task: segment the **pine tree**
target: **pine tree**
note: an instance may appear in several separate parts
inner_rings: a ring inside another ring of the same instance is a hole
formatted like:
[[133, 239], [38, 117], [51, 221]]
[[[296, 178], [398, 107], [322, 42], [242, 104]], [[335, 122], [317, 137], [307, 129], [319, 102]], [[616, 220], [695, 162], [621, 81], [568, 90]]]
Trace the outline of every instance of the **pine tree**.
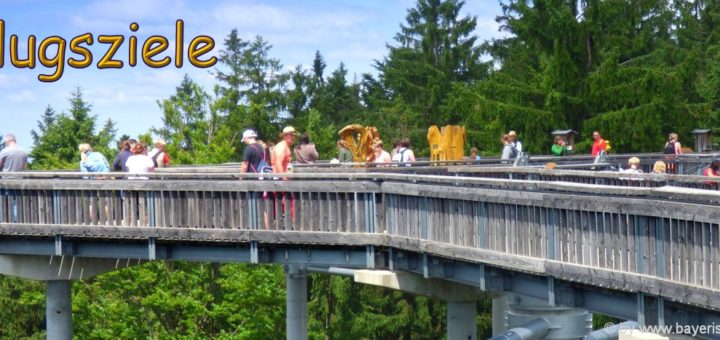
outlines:
[[46, 132], [48, 127], [54, 123], [56, 118], [56, 114], [54, 110], [48, 105], [45, 110], [40, 121], [37, 122], [38, 130], [31, 130], [31, 134], [33, 139], [33, 143], [34, 145], [38, 144], [39, 138], [42, 135]]
[[330, 76], [312, 99], [311, 107], [319, 111], [323, 116], [325, 121], [340, 127], [347, 124], [356, 123], [355, 119], [361, 115], [362, 109], [360, 102], [360, 90], [358, 84], [348, 84], [346, 79], [348, 71], [345, 67], [344, 63], [341, 62], [337, 69]]
[[289, 79], [290, 75], [282, 70], [282, 65], [279, 60], [268, 56], [272, 46], [259, 36], [250, 42], [244, 41], [237, 36], [237, 30], [233, 30], [225, 41], [225, 49], [220, 52], [220, 64], [226, 71], [218, 69], [215, 76], [221, 83], [214, 88], [217, 98], [212, 107], [219, 113], [218, 119], [228, 126], [231, 131], [236, 131], [231, 140], [237, 152], [236, 157], [241, 157], [239, 153], [243, 148], [239, 134], [246, 128], [255, 128], [261, 138], [275, 138], [280, 125], [290, 119], [287, 109], [286, 98], [286, 84]]
[[395, 36], [396, 46], [389, 46], [389, 55], [375, 65], [381, 73], [386, 86], [393, 94], [394, 98], [408, 105], [414, 112], [422, 114], [420, 124], [426, 125], [437, 118], [454, 82], [468, 82], [482, 78], [486, 67], [480, 61], [480, 50], [476, 43], [477, 38], [473, 33], [477, 24], [476, 18], [468, 16], [460, 17], [460, 12], [465, 2], [458, 0], [418, 0], [416, 7], [409, 9], [406, 18], [406, 23], [401, 25], [401, 31]]
[[[69, 111], [56, 116], [54, 120], [43, 121], [39, 130], [44, 132], [37, 133], [37, 141], [30, 155], [33, 160], [32, 169], [74, 169], [78, 167], [79, 156], [78, 151], [78, 145], [82, 143], [88, 143], [101, 151], [109, 152], [108, 143], [114, 139], [114, 121], [106, 122], [105, 127], [100, 134], [95, 134], [96, 116], [90, 114], [92, 107], [84, 98], [81, 88], [76, 88], [71, 94]], [[46, 117], [50, 117], [49, 110], [46, 109]], [[112, 156], [106, 154], [106, 158]]]
[[162, 112], [163, 126], [152, 131], [167, 141], [167, 150], [177, 164], [193, 164], [220, 163], [230, 161], [234, 153], [229, 131], [226, 127], [220, 126], [212, 110], [210, 96], [196, 83], [187, 74], [176, 88], [176, 93], [169, 98], [157, 102]]

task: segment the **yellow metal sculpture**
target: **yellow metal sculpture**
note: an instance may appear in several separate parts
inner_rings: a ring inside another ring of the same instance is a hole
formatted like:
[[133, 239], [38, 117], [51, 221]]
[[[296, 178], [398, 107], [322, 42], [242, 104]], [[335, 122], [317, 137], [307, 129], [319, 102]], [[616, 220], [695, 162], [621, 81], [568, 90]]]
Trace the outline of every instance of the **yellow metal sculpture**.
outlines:
[[464, 160], [464, 147], [466, 138], [464, 126], [458, 126], [448, 125], [441, 128], [441, 129], [434, 125], [429, 128], [427, 137], [430, 148], [431, 157], [431, 161], [454, 160]]
[[376, 127], [366, 127], [359, 124], [352, 124], [345, 127], [338, 132], [340, 138], [346, 142], [350, 151], [353, 153], [353, 162], [361, 162], [372, 161], [374, 156], [373, 147], [374, 142], [380, 140], [380, 135]]

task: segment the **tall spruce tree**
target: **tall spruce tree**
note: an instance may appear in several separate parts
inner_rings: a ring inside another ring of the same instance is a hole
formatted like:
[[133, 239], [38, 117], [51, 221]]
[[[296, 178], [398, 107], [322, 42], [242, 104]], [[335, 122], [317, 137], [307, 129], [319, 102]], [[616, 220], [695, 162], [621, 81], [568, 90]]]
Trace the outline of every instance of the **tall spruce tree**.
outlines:
[[176, 88], [176, 93], [170, 97], [157, 103], [162, 111], [163, 127], [153, 129], [153, 132], [166, 140], [168, 153], [174, 157], [174, 162], [180, 164], [197, 164], [220, 163], [232, 160], [234, 155], [234, 148], [231, 142], [231, 133], [227, 126], [220, 125], [220, 121], [213, 110], [210, 96], [186, 74], [182, 81]]
[[482, 78], [486, 68], [480, 61], [480, 50], [476, 43], [477, 38], [474, 33], [477, 23], [476, 16], [460, 16], [464, 1], [457, 0], [418, 0], [416, 6], [408, 10], [405, 24], [401, 24], [400, 32], [395, 36], [396, 46], [388, 45], [389, 53], [383, 60], [378, 62], [376, 66], [393, 97], [408, 105], [415, 113], [421, 114], [419, 123], [425, 125], [436, 120], [441, 111], [441, 106], [445, 103], [453, 82], [468, 82]]
[[[82, 143], [89, 143], [99, 151], [108, 153], [105, 157], [111, 157], [108, 143], [114, 139], [114, 121], [106, 122], [104, 127], [98, 135], [95, 131], [96, 116], [91, 115], [92, 106], [85, 100], [81, 88], [76, 88], [69, 99], [70, 105], [68, 112], [56, 116], [54, 120], [49, 119], [42, 122], [42, 127], [33, 135], [37, 135], [37, 140], [30, 155], [33, 160], [32, 169], [74, 169], [78, 167], [79, 158], [78, 145]], [[44, 118], [51, 117], [52, 109], [46, 109]]]

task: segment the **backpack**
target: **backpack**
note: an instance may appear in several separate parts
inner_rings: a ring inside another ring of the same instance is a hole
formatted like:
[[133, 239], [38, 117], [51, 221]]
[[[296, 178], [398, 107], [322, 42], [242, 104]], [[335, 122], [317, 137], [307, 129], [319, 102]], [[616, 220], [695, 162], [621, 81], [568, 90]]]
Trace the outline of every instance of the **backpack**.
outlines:
[[407, 161], [405, 158], [404, 153], [409, 149], [407, 148], [403, 148], [400, 152], [400, 150], [393, 156], [392, 161], [393, 162], [398, 162], [400, 163], [404, 162], [408, 162]]
[[152, 159], [155, 168], [159, 167], [158, 166], [158, 161], [157, 159], [160, 154], [165, 153], [163, 152], [158, 152], [150, 158]]
[[667, 142], [664, 149], [664, 154], [675, 154], [675, 146], [676, 148], [675, 142]]
[[[272, 167], [266, 162], [266, 154], [264, 149], [260, 146], [260, 151], [256, 148], [255, 148], [261, 155], [261, 159], [258, 164], [257, 169], [250, 163], [249, 164], [249, 165], [255, 173], [272, 173], [273, 171]], [[253, 144], [253, 146], [259, 146], [258, 144]]]
[[516, 159], [519, 153], [515, 143], [510, 143], [511, 147], [510, 159]]

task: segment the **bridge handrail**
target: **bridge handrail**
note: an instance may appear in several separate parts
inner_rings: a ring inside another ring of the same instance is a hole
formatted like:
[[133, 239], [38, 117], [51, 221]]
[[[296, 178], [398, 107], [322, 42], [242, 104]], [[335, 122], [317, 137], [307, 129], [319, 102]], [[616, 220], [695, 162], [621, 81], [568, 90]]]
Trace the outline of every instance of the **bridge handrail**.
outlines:
[[[614, 179], [630, 182], [651, 181], [659, 184], [655, 187], [640, 187], [578, 183], [570, 181], [546, 181], [534, 179], [515, 179], [441, 175], [422, 175], [399, 173], [292, 173], [280, 175], [289, 180], [270, 180], [267, 175], [244, 173], [210, 173], [206, 174], [190, 173], [146, 174], [151, 180], [132, 180], [120, 179], [127, 173], [114, 173], [102, 179], [87, 179], [87, 174], [75, 172], [23, 172], [13, 173], [14, 178], [0, 178], [0, 188], [11, 189], [51, 189], [66, 190], [84, 187], [100, 190], [197, 190], [220, 191], [230, 189], [248, 191], [282, 191], [297, 192], [325, 185], [321, 182], [332, 182], [338, 192], [358, 187], [362, 181], [396, 181], [412, 183], [438, 184], [455, 186], [488, 187], [527, 191], [548, 191], [602, 195], [635, 196], [643, 196], [692, 202], [710, 203], [719, 202], [720, 191], [691, 188], [680, 188], [661, 184], [669, 182], [678, 182], [697, 183], [707, 186], [706, 182], [720, 182], [720, 178], [697, 176], [612, 173], [533, 169], [508, 167], [496, 170], [501, 174], [509, 173], [540, 174], [554, 176], [573, 176]], [[491, 172], [491, 169], [463, 168], [455, 168], [456, 172]], [[118, 179], [112, 180], [112, 175], [118, 175]], [[365, 184], [363, 190], [370, 190]]]

